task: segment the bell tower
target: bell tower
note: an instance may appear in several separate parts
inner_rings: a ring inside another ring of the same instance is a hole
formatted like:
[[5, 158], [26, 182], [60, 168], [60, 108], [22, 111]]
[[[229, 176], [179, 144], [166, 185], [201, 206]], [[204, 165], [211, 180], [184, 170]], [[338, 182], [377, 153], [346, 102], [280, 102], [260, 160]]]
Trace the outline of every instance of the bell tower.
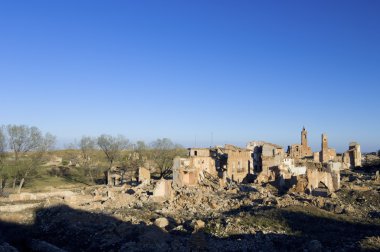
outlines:
[[324, 163], [328, 162], [329, 160], [329, 153], [328, 142], [328, 138], [326, 134], [324, 133], [321, 138], [322, 138], [321, 141], [322, 142], [321, 145], [321, 162]]
[[308, 145], [307, 140], [307, 132], [305, 128], [304, 126], [301, 132], [301, 144], [303, 148], [307, 148]]

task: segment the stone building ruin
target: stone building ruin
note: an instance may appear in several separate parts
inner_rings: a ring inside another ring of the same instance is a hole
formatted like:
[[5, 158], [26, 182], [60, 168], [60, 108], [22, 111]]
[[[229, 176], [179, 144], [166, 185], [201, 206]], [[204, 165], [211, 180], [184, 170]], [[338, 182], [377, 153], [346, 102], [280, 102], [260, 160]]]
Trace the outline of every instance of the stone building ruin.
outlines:
[[126, 170], [120, 167], [113, 166], [105, 172], [106, 184], [112, 186], [116, 186], [121, 185], [124, 181], [124, 176], [126, 172]]
[[252, 151], [227, 144], [223, 147], [205, 148], [189, 148], [189, 153], [187, 158], [176, 157], [173, 162], [173, 184], [177, 186], [195, 186], [203, 182], [205, 178], [211, 176], [223, 181], [222, 184], [227, 180], [242, 182], [248, 175], [253, 173], [252, 163], [253, 165], [252, 155]]
[[253, 173], [252, 165], [253, 163], [252, 154], [251, 150], [247, 149], [240, 148], [235, 146], [226, 144], [224, 148], [216, 148], [216, 157], [218, 157], [219, 163], [219, 170], [222, 169], [221, 173], [226, 173], [226, 177], [231, 179], [232, 181], [241, 182], [245, 179], [248, 175]]
[[204, 148], [190, 148], [188, 158], [182, 158], [178, 157], [174, 159], [173, 172], [173, 185], [180, 186], [195, 186], [204, 183], [206, 177], [210, 177], [218, 178], [222, 186], [227, 181], [241, 182], [254, 181], [257, 183], [274, 183], [281, 187], [290, 187], [295, 186], [311, 193], [321, 188], [321, 184], [329, 192], [334, 192], [340, 188], [340, 170], [347, 168], [353, 168], [361, 165], [361, 158], [360, 145], [355, 142], [350, 143], [349, 150], [342, 154], [337, 154], [335, 149], [329, 148], [327, 135], [324, 133], [321, 137], [321, 151], [313, 153], [312, 149], [308, 144], [308, 133], [304, 126], [301, 132], [301, 144], [294, 144], [288, 147], [287, 153], [281, 146], [275, 144], [263, 141], [252, 141], [247, 144], [245, 149], [226, 144], [224, 147]]
[[340, 173], [341, 163], [339, 162], [331, 162], [333, 161], [329, 162], [327, 166], [322, 169], [313, 168], [307, 170], [307, 177], [308, 183], [307, 188], [311, 194], [313, 191], [320, 187], [320, 184], [322, 184], [327, 188], [329, 192], [334, 192], [340, 188]]
[[308, 146], [308, 144], [307, 132], [304, 126], [301, 132], [301, 144], [294, 144], [288, 147], [288, 155], [292, 158], [301, 158], [313, 156], [313, 153], [311, 149], [312, 148]]
[[257, 173], [264, 171], [266, 174], [271, 167], [275, 167], [280, 165], [282, 160], [285, 156], [284, 150], [281, 146], [274, 144], [262, 141], [252, 141], [248, 143], [246, 148], [252, 151], [254, 171]]
[[217, 171], [215, 168], [215, 160], [212, 156], [212, 150], [207, 148], [189, 148], [189, 153], [187, 158], [183, 158], [177, 157], [173, 160], [173, 183], [177, 186], [194, 186], [199, 184], [204, 176], [206, 172], [215, 176], [217, 175]]
[[256, 182], [261, 183], [275, 182], [279, 187], [286, 187], [297, 186], [300, 182], [305, 185], [297, 187], [312, 193], [322, 185], [331, 193], [340, 188], [340, 170], [347, 168], [352, 168], [361, 166], [361, 158], [360, 145], [355, 142], [350, 143], [349, 150], [342, 154], [337, 154], [335, 149], [329, 147], [328, 142], [328, 138], [326, 134], [322, 134], [321, 139], [321, 151], [313, 153], [311, 149], [308, 145], [307, 131], [304, 127], [301, 132], [301, 144], [294, 144], [288, 147], [287, 153], [284, 153], [282, 147], [277, 145], [261, 141], [253, 141], [247, 144], [247, 148], [252, 150], [253, 153], [254, 171], [257, 177]]
[[359, 144], [355, 142], [351, 142], [349, 145], [349, 150], [344, 153], [343, 154], [343, 163], [349, 168], [361, 167], [362, 165], [362, 157], [361, 153], [360, 146]]
[[[185, 187], [208, 186], [216, 188], [224, 187], [230, 183], [253, 182], [263, 184], [270, 183], [282, 189], [288, 190], [292, 188], [300, 192], [308, 192], [312, 194], [323, 189], [330, 193], [340, 189], [340, 171], [344, 169], [360, 167], [362, 159], [360, 145], [355, 142], [351, 142], [347, 151], [341, 154], [337, 154], [335, 149], [329, 147], [327, 134], [321, 134], [321, 150], [314, 153], [308, 143], [308, 133], [304, 126], [301, 132], [301, 143], [289, 145], [286, 153], [282, 146], [264, 141], [251, 141], [243, 148], [228, 144], [209, 148], [188, 148], [188, 157], [177, 157], [173, 159], [172, 174], [172, 180], [163, 180], [157, 183], [153, 194], [155, 198], [160, 200], [168, 198], [176, 188]], [[125, 170], [119, 167], [113, 167], [106, 172], [106, 183], [111, 186], [116, 186], [124, 183]], [[140, 166], [138, 173], [138, 179], [141, 184], [150, 185], [150, 170]]]

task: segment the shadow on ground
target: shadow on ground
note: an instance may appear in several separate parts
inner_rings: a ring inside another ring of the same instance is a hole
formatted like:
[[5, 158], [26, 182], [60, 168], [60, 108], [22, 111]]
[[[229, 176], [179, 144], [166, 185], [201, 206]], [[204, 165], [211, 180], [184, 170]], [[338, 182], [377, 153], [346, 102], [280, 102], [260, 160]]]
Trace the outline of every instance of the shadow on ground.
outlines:
[[[210, 251], [242, 251], [246, 250], [279, 251], [302, 251], [310, 245], [310, 240], [319, 240], [325, 248], [349, 250], [355, 250], [359, 241], [369, 236], [380, 236], [380, 229], [378, 225], [358, 224], [310, 215], [306, 213], [282, 210], [272, 213], [273, 209], [260, 210], [268, 213], [270, 218], [282, 218], [294, 233], [293, 235], [279, 234], [265, 234], [261, 232], [252, 235], [238, 234], [225, 238], [217, 238], [203, 231], [198, 232], [173, 230], [165, 231], [154, 225], [148, 225], [142, 222], [138, 224], [132, 224], [107, 215], [77, 210], [64, 205], [40, 209], [36, 213], [35, 223], [31, 225], [21, 225], [13, 223], [0, 222], [0, 242], [6, 242], [22, 251], [60, 251], [60, 249], [68, 251]], [[236, 215], [243, 212], [247, 213], [251, 210], [244, 208], [225, 213], [227, 216]], [[347, 244], [354, 244], [352, 246], [345, 249]], [[174, 227], [180, 224], [174, 223]]]
[[[294, 245], [296, 250], [305, 247], [308, 241], [318, 240], [322, 244], [324, 248], [328, 248], [334, 251], [355, 251], [359, 249], [371, 251], [371, 250], [378, 251], [380, 248], [380, 243], [372, 249], [371, 247], [367, 247], [362, 243], [369, 237], [377, 237], [376, 242], [380, 242], [380, 219], [376, 220], [376, 224], [372, 223], [370, 218], [366, 223], [360, 223], [357, 219], [349, 217], [345, 215], [336, 215], [314, 207], [306, 207], [296, 206], [288, 208], [278, 208], [267, 206], [254, 209], [244, 206], [237, 209], [225, 212], [225, 216], [242, 216], [243, 221], [252, 225], [257, 225], [275, 227], [280, 227], [289, 231], [294, 236], [288, 236], [284, 239], [292, 240], [292, 245], [284, 240], [277, 241], [274, 238], [275, 247], [279, 249], [282, 247], [289, 248]], [[377, 218], [376, 215], [373, 219]]]

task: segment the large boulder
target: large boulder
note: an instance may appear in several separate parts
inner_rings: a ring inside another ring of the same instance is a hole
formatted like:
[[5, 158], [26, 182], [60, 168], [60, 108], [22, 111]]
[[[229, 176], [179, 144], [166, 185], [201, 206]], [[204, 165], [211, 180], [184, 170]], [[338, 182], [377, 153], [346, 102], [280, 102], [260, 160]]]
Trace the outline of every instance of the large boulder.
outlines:
[[169, 225], [169, 222], [167, 218], [163, 217], [156, 219], [154, 222], [155, 225], [161, 228], [164, 228]]

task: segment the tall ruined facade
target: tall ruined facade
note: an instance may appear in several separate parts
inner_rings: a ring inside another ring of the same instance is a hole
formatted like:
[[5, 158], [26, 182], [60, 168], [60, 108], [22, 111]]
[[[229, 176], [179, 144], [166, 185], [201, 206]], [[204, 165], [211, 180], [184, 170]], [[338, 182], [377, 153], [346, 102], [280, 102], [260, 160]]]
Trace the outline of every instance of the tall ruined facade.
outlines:
[[252, 151], [248, 149], [241, 148], [231, 145], [226, 144], [224, 148], [218, 148], [218, 155], [224, 155], [226, 162], [223, 166], [223, 170], [225, 167], [227, 177], [232, 179], [233, 181], [242, 182], [246, 178], [248, 174], [253, 174], [253, 164]]

